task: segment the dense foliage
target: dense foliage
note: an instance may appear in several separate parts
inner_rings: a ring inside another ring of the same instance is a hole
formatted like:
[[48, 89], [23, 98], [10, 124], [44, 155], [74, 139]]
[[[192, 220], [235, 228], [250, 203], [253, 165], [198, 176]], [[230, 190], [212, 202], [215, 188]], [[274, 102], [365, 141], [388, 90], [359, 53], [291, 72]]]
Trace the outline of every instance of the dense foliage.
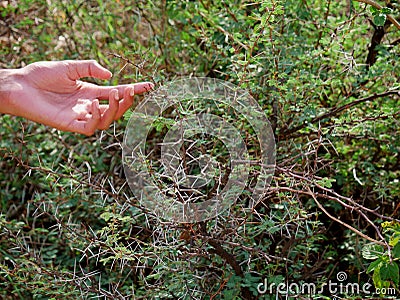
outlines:
[[[400, 160], [399, 117], [400, 31], [391, 20], [400, 17], [399, 1], [313, 1], [307, 0], [219, 1], [125, 1], [66, 1], [22, 0], [0, 2], [0, 68], [17, 68], [38, 60], [95, 59], [115, 73], [109, 84], [152, 80], [158, 87], [181, 76], [203, 76], [223, 79], [248, 90], [264, 110], [270, 121], [276, 138], [277, 162], [273, 180], [265, 198], [250, 212], [239, 203], [217, 218], [194, 224], [177, 224], [160, 220], [140, 206], [126, 183], [121, 160], [121, 145], [129, 114], [110, 129], [88, 138], [77, 134], [65, 133], [12, 116], [1, 115], [0, 140], [0, 296], [5, 299], [75, 299], [80, 298], [135, 299], [283, 299], [288, 295], [276, 288], [279, 284], [315, 284], [318, 291], [293, 293], [290, 297], [331, 299], [333, 293], [349, 300], [374, 297], [399, 298], [400, 228]], [[334, 292], [321, 288], [329, 282], [373, 285], [369, 292], [344, 290]], [[262, 291], [267, 284], [276, 284], [272, 290]]]

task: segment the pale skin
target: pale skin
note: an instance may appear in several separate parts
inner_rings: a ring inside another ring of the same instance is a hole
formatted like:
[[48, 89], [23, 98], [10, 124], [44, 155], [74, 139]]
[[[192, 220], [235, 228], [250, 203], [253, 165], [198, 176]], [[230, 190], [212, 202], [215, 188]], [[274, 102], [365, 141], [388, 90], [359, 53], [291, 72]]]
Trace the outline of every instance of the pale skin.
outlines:
[[[20, 69], [12, 69], [0, 70], [0, 113], [15, 115], [64, 131], [76, 132], [90, 136], [97, 130], [106, 130], [114, 120], [118, 119], [132, 106], [135, 94], [141, 94], [150, 90], [155, 86], [149, 82], [143, 82], [134, 84], [113, 86], [100, 86], [79, 80], [85, 77], [90, 77], [105, 80], [111, 78], [112, 73], [93, 60], [84, 60], [76, 61], [69, 60], [65, 61], [53, 61], [37, 62]], [[100, 104], [98, 100], [108, 100], [108, 104]]]

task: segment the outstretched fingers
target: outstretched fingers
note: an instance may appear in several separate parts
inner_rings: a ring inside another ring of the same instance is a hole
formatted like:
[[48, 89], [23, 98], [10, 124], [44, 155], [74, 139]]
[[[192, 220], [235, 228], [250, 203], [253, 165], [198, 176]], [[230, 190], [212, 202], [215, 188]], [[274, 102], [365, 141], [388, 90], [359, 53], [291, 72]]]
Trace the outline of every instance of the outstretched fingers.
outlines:
[[[88, 83], [84, 83], [84, 87], [80, 92], [80, 97], [87, 99], [96, 99], [92, 101], [91, 113], [86, 113], [83, 118], [75, 120], [71, 126], [73, 127], [72, 131], [88, 135], [92, 135], [96, 129], [103, 130], [108, 129], [112, 122], [120, 118], [133, 104], [135, 94], [141, 94], [154, 88], [153, 84], [149, 82], [141, 82], [141, 83], [111, 87], [98, 86]], [[108, 104], [99, 105], [99, 100], [105, 100], [108, 99]], [[120, 100], [120, 95], [122, 96], [122, 100]]]

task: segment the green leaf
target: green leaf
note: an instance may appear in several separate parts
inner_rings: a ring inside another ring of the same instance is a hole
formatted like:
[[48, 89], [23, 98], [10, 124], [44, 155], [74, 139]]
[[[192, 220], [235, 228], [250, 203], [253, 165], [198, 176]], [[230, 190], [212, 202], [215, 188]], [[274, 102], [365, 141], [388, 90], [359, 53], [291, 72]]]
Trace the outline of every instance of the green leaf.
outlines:
[[369, 266], [367, 270], [367, 273], [369, 273], [375, 270], [376, 268], [378, 271], [382, 263], [382, 260], [380, 259], [375, 260], [377, 261], [372, 262]]
[[337, 181], [335, 180], [337, 179], [331, 178], [327, 178], [326, 177], [322, 178], [323, 179], [317, 181], [317, 183], [323, 187], [327, 188], [331, 188], [332, 187], [332, 183]]
[[370, 260], [374, 260], [380, 258], [384, 253], [384, 249], [381, 245], [373, 244], [367, 244], [369, 245], [365, 245], [362, 250], [362, 256], [366, 259]]
[[392, 252], [394, 258], [400, 258], [400, 243], [398, 243], [393, 247]]
[[386, 14], [391, 14], [393, 10], [391, 8], [385, 7], [381, 9], [380, 13], [383, 14], [388, 15]]
[[125, 118], [129, 120], [133, 113], [134, 112], [130, 109], [128, 109], [124, 114], [124, 118]]
[[380, 275], [380, 268], [376, 269], [375, 270], [372, 277], [374, 284], [375, 287], [378, 288], [385, 288], [389, 287], [390, 283], [390, 282], [382, 280], [382, 279]]
[[379, 13], [380, 11], [380, 10], [372, 6], [370, 6], [370, 10], [373, 15], [375, 15]]
[[151, 274], [147, 276], [146, 277], [147, 280], [154, 279], [158, 279], [160, 278], [162, 274], [160, 273], [153, 273], [155, 274]]
[[384, 25], [386, 21], [386, 16], [387, 15], [379, 13], [381, 14], [379, 14], [374, 16], [373, 21], [376, 26], [384, 26]]
[[397, 235], [394, 234], [390, 239], [389, 244], [390, 246], [394, 246], [398, 244], [400, 240], [400, 235], [397, 234]]
[[394, 282], [397, 286], [399, 283], [399, 267], [396, 262], [391, 262], [393, 263], [383, 264], [381, 267], [379, 271], [380, 275], [380, 278], [383, 280], [390, 280]]
[[113, 218], [113, 214], [108, 212], [105, 212], [101, 214], [100, 217], [102, 219], [106, 221], [106, 222], [110, 220], [111, 218], [112, 216]]

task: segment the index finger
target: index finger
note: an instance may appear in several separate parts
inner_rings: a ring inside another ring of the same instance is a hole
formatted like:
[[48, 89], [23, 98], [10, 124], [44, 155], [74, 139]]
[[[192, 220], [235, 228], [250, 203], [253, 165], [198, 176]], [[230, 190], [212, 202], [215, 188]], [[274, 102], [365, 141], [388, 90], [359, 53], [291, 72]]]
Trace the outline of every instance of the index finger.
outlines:
[[131, 89], [133, 86], [135, 95], [144, 93], [150, 91], [154, 88], [154, 84], [150, 82], [141, 82], [139, 83], [131, 84], [127, 84], [115, 86], [99, 86], [92, 84], [88, 84], [87, 87], [87, 91], [90, 95], [91, 96], [87, 95], [86, 96], [103, 100], [105, 100], [109, 98], [109, 94], [113, 89], [117, 89], [119, 95], [124, 95], [125, 91], [126, 88]]

